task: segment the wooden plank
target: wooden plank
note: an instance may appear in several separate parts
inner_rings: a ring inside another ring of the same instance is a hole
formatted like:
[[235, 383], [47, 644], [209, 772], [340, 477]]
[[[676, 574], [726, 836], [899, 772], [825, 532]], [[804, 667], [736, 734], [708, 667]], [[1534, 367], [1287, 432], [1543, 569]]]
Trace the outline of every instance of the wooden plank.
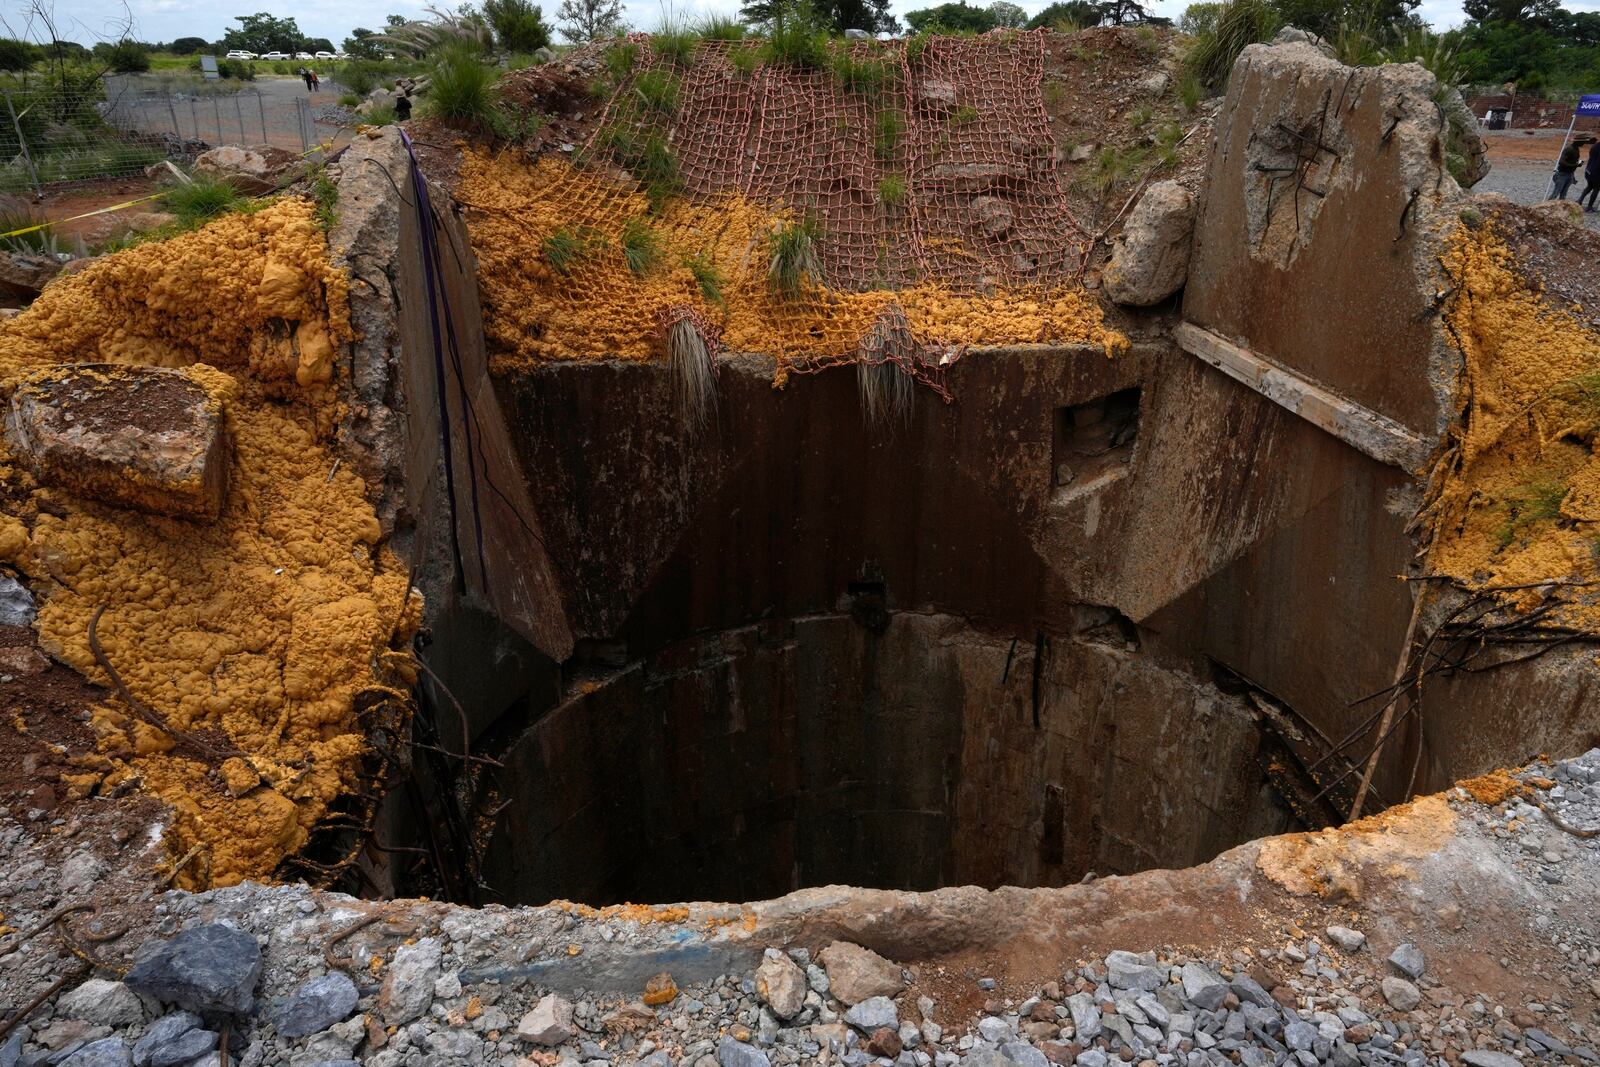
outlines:
[[1281, 366], [1206, 329], [1185, 322], [1178, 325], [1173, 334], [1181, 348], [1276, 403], [1378, 461], [1415, 473], [1420, 471], [1428, 458], [1429, 448], [1426, 442], [1398, 422], [1335, 394]]

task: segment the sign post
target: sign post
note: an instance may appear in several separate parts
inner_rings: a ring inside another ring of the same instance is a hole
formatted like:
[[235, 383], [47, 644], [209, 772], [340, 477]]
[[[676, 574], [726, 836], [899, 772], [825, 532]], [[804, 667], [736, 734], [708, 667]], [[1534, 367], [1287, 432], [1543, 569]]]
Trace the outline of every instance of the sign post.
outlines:
[[[1560, 149], [1558, 153], [1557, 164], [1559, 166], [1560, 155], [1564, 152], [1572, 135], [1577, 117], [1600, 117], [1600, 94], [1587, 94], [1579, 97]], [[1556, 185], [1556, 172], [1553, 171], [1547, 199], [1554, 198]]]

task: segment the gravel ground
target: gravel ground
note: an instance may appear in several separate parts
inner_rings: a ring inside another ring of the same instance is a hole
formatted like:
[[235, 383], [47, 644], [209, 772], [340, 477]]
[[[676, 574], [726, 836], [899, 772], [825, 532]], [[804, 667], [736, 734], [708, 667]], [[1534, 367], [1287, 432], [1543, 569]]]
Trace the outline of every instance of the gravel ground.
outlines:
[[[1494, 192], [1503, 194], [1518, 204], [1532, 205], [1544, 200], [1548, 192], [1553, 166], [1548, 163], [1516, 161], [1494, 161], [1490, 174], [1472, 188], [1474, 192]], [[1600, 230], [1600, 213], [1584, 215], [1585, 224], [1592, 230]], [[1581, 177], [1568, 198], [1574, 198], [1583, 185]]]

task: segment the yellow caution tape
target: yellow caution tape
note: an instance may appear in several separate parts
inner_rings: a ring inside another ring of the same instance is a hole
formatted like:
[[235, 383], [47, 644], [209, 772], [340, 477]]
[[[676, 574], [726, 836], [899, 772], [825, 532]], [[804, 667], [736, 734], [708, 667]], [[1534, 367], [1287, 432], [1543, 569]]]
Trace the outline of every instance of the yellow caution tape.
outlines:
[[[47, 221], [0, 234], [0, 239], [26, 234], [64, 223], [68, 223], [102, 214], [111, 213], [162, 198], [174, 190], [169, 189], [147, 196], [107, 206], [67, 218]], [[298, 158], [304, 158], [317, 151], [327, 150], [333, 143], [328, 141], [317, 145], [300, 154]]]

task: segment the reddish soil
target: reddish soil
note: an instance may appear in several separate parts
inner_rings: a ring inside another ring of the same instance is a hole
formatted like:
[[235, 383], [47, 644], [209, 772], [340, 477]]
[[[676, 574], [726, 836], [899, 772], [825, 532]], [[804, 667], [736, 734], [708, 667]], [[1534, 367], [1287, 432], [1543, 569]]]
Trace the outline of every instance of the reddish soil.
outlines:
[[1516, 205], [1498, 205], [1491, 216], [1494, 229], [1508, 244], [1516, 255], [1519, 272], [1536, 288], [1545, 293], [1554, 305], [1564, 308], [1581, 307], [1591, 316], [1600, 305], [1600, 273], [1595, 269], [1600, 260], [1600, 233], [1584, 228], [1548, 211]]
[[[46, 191], [44, 198], [34, 204], [35, 209], [51, 221], [72, 219], [76, 216], [151, 194], [160, 188], [159, 180], [141, 177], [112, 179], [77, 185], [64, 189]], [[94, 216], [56, 224], [54, 231], [63, 241], [81, 235], [87, 240], [99, 239], [109, 220], [128, 214], [160, 210], [160, 202], [151, 202], [118, 213]]]

